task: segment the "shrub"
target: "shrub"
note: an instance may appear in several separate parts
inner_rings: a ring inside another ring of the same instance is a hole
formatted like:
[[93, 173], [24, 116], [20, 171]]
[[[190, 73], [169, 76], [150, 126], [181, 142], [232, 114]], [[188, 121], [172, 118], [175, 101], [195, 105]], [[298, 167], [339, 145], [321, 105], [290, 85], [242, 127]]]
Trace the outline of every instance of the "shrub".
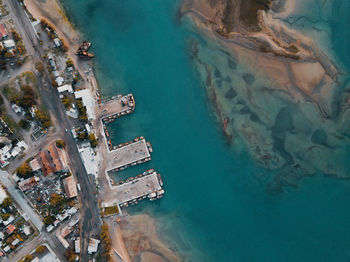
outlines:
[[9, 219], [10, 215], [11, 214], [3, 213], [5, 214], [1, 214], [1, 217], [3, 221], [7, 221]]
[[21, 119], [18, 124], [19, 124], [19, 126], [23, 129], [28, 130], [30, 126], [30, 125], [29, 121], [25, 120], [26, 119]]
[[43, 64], [41, 61], [39, 61], [35, 63], [35, 67], [38, 72], [42, 73], [44, 69]]
[[50, 198], [50, 204], [51, 206], [56, 207], [60, 205], [63, 200], [63, 197], [60, 195], [56, 193], [53, 193]]
[[45, 247], [47, 246], [41, 245], [36, 248], [36, 253], [39, 253], [40, 254], [46, 251], [47, 248]]
[[35, 116], [37, 120], [41, 123], [42, 127], [46, 129], [50, 127], [51, 125], [51, 121], [49, 115], [38, 109], [35, 112]]
[[33, 172], [32, 168], [31, 168], [27, 162], [24, 162], [24, 163], [20, 165], [17, 169], [17, 173], [20, 177], [27, 178], [31, 176]]
[[12, 205], [12, 199], [8, 197], [6, 197], [1, 204], [2, 207], [10, 207], [8, 206]]
[[72, 59], [69, 58], [66, 62], [66, 67], [72, 67], [74, 65]]
[[90, 143], [92, 148], [96, 148], [98, 144], [98, 142], [94, 134], [95, 133], [91, 133], [90, 135], [89, 133], [89, 137]]
[[46, 216], [45, 218], [44, 216], [44, 221], [45, 225], [49, 225], [53, 223], [54, 222], [54, 218], [51, 216]]
[[56, 141], [56, 146], [59, 148], [64, 148], [65, 146], [65, 142], [61, 139]]

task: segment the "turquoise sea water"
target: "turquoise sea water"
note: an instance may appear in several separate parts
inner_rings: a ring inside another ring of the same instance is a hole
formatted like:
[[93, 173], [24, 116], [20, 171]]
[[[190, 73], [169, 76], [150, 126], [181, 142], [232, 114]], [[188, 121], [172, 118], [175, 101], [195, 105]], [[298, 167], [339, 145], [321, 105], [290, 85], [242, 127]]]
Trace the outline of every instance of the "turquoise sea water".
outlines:
[[[63, 0], [64, 4], [71, 19], [89, 41], [94, 45], [96, 72], [103, 97], [132, 92], [136, 99], [136, 111], [131, 115], [109, 126], [115, 144], [143, 135], [153, 144], [153, 161], [128, 172], [133, 175], [152, 167], [161, 173], [165, 184], [166, 194], [163, 199], [152, 203], [145, 202], [130, 211], [135, 212], [148, 212], [156, 219], [160, 236], [171, 244], [185, 261], [253, 261], [287, 262], [312, 261], [350, 261], [350, 185], [347, 181], [318, 177], [305, 179], [298, 189], [288, 189], [284, 194], [268, 195], [263, 181], [255, 178], [269, 172], [256, 165], [247, 153], [235, 151], [227, 142], [211, 111], [211, 107], [189, 55], [189, 40], [196, 37], [203, 46], [206, 42], [192, 30], [190, 20], [178, 19], [177, 12], [180, 2], [173, 0]], [[338, 59], [346, 66], [350, 66], [349, 54], [346, 50], [349, 39], [344, 33], [348, 34], [350, 6], [344, 1], [338, 0], [324, 22], [329, 26], [331, 34], [337, 36], [331, 43]]]

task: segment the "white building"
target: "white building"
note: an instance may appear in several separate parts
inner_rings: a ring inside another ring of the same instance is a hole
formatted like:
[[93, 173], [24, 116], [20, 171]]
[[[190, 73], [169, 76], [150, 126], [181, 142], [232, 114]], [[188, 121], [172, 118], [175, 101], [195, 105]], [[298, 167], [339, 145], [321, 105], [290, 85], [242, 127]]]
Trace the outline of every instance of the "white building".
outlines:
[[69, 84], [65, 84], [67, 85], [63, 85], [57, 88], [57, 89], [59, 93], [67, 92], [72, 93], [74, 92], [72, 86]]
[[88, 247], [88, 252], [89, 254], [96, 253], [98, 249], [98, 246], [100, 242], [101, 241], [93, 238], [90, 238], [89, 244]]
[[61, 41], [57, 38], [56, 37], [53, 41], [56, 47], [60, 47], [61, 45]]
[[87, 115], [89, 120], [95, 119], [95, 113], [94, 108], [95, 110], [96, 103], [95, 99], [90, 89], [85, 89], [77, 91], [74, 94], [76, 99], [81, 98], [83, 103], [86, 108]]
[[80, 237], [76, 237], [78, 238], [75, 240], [75, 253], [78, 253], [76, 254], [80, 253]]
[[10, 39], [11, 40], [7, 40], [3, 41], [3, 44], [5, 48], [9, 51], [15, 48], [15, 44], [14, 40]]
[[58, 78], [57, 76], [55, 80], [59, 87], [63, 85], [64, 81], [64, 77], [63, 79], [60, 75]]

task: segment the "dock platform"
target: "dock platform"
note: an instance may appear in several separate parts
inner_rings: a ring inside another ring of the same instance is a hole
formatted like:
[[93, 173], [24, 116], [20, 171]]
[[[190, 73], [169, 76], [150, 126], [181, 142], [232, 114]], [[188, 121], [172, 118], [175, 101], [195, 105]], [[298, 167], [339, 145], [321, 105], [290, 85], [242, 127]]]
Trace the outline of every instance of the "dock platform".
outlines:
[[142, 137], [135, 140], [118, 146], [110, 152], [109, 160], [107, 167], [107, 173], [113, 172], [117, 172], [126, 168], [132, 166], [146, 162], [151, 160], [151, 147], [149, 142], [148, 142]]
[[120, 181], [117, 185], [113, 186], [113, 196], [110, 196], [115, 200], [110, 203], [105, 203], [101, 206], [110, 206], [116, 204], [121, 208], [136, 204], [140, 201], [146, 198], [152, 201], [163, 197], [164, 191], [162, 187], [163, 183], [160, 175], [155, 170], [151, 169], [135, 177], [129, 178], [124, 181]]
[[119, 95], [115, 97], [111, 97], [113, 98], [102, 103], [102, 110], [101, 119], [103, 124], [107, 124], [112, 122], [116, 120], [118, 118], [122, 116], [127, 115], [133, 112], [135, 108], [135, 102], [134, 98], [132, 94], [129, 94], [124, 96], [120, 95]]

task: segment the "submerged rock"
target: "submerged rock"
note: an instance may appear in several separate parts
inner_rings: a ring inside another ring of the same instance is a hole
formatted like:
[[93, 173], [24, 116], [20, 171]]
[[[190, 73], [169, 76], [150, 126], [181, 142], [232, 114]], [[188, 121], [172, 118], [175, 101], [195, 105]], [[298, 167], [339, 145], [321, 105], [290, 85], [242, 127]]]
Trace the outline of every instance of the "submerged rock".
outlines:
[[230, 69], [235, 70], [237, 67], [236, 63], [234, 63], [236, 62], [230, 59], [228, 59], [228, 64], [229, 68], [232, 68]]
[[226, 98], [230, 100], [236, 97], [237, 95], [237, 93], [232, 87], [226, 92], [225, 97]]
[[255, 82], [255, 78], [252, 74], [248, 73], [244, 73], [242, 77], [245, 82], [249, 85], [251, 85]]
[[318, 129], [314, 131], [311, 137], [311, 140], [314, 144], [325, 145], [327, 144], [327, 133], [322, 129]]

